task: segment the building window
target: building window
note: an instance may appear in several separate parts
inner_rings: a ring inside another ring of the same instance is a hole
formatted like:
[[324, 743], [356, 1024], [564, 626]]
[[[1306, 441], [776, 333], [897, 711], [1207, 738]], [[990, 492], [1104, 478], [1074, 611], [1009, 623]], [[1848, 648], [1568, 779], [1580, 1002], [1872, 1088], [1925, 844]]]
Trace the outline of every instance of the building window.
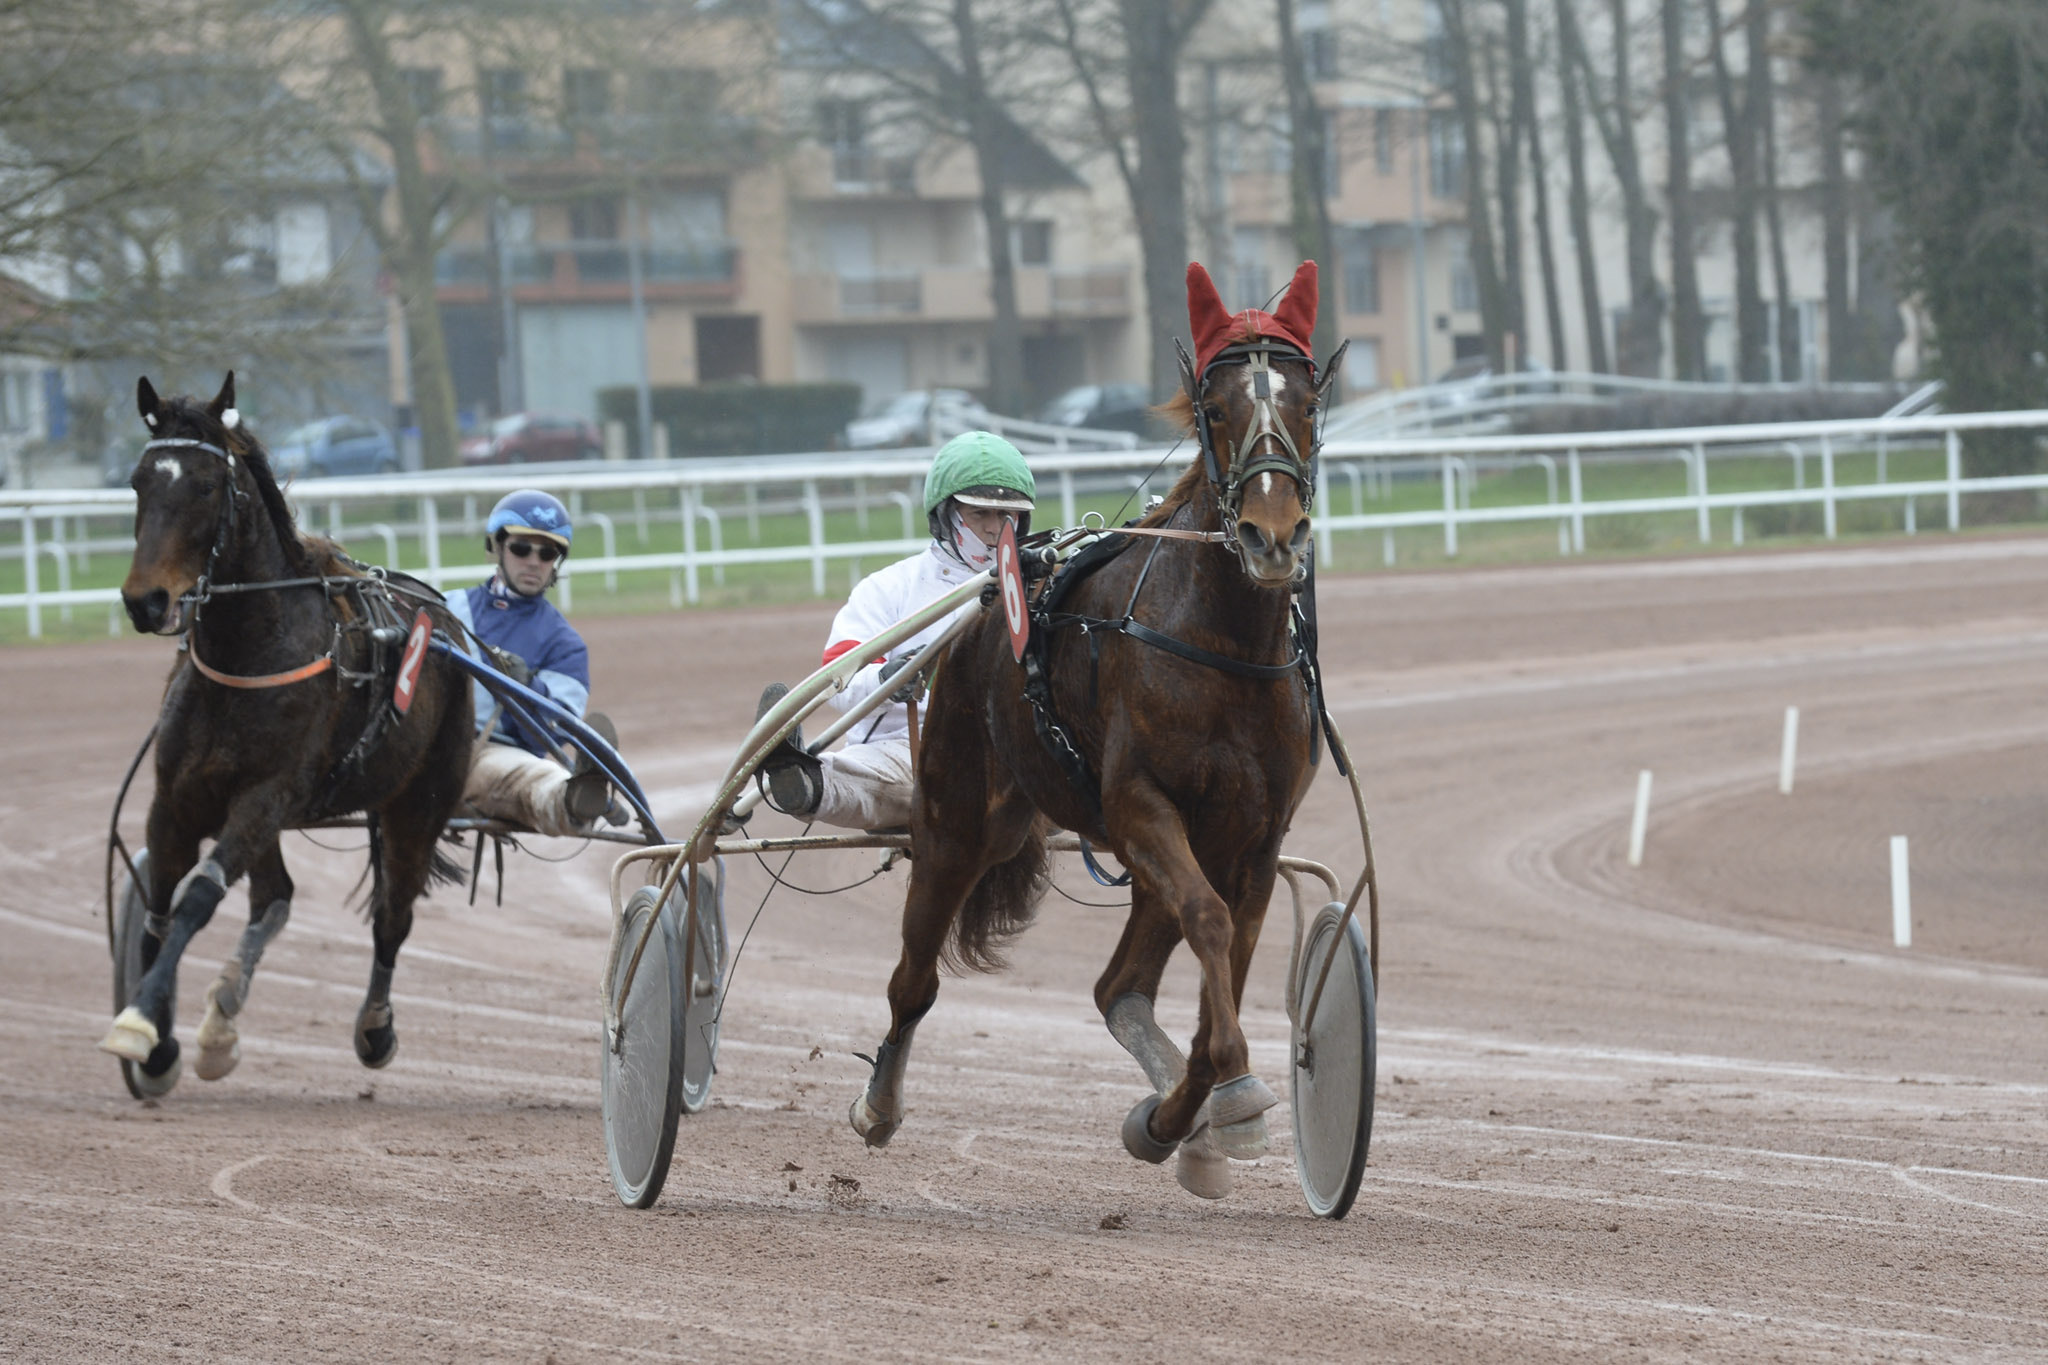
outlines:
[[480, 95], [482, 115], [493, 145], [507, 147], [523, 145], [526, 139], [526, 80], [524, 71], [514, 68], [490, 68], [481, 72]]
[[422, 119], [436, 118], [442, 110], [442, 71], [436, 67], [402, 68], [399, 73], [401, 83], [416, 117]]
[[1353, 337], [1346, 352], [1343, 372], [1346, 388], [1355, 393], [1382, 388], [1380, 364], [1380, 340], [1376, 337]]
[[567, 206], [571, 239], [576, 242], [620, 240], [620, 203], [618, 198], [609, 196], [593, 196], [572, 201]]
[[1439, 109], [1429, 111], [1428, 128], [1431, 193], [1439, 199], [1462, 199], [1466, 192], [1466, 163], [1463, 131], [1455, 111]]
[[1297, 15], [1298, 33], [1306, 73], [1311, 80], [1334, 80], [1337, 76], [1337, 35], [1332, 27], [1328, 0], [1303, 0]]
[[565, 70], [563, 78], [563, 115], [571, 123], [598, 121], [606, 118], [612, 113], [612, 80], [610, 71], [592, 68], [572, 68]]
[[1451, 64], [1449, 58], [1448, 37], [1438, 0], [1426, 0], [1423, 8], [1424, 26], [1424, 38], [1423, 53], [1425, 82], [1440, 89], [1448, 88], [1451, 83]]
[[1382, 177], [1394, 174], [1394, 123], [1396, 115], [1394, 110], [1382, 108], [1374, 112], [1374, 159], [1376, 173]]
[[1052, 223], [1048, 220], [1026, 220], [1012, 224], [1012, 254], [1016, 264], [1028, 266], [1050, 266], [1051, 259]]
[[832, 153], [835, 181], [842, 184], [863, 184], [868, 178], [868, 161], [866, 139], [866, 107], [861, 101], [832, 99], [820, 101], [817, 107], [820, 139]]
[[721, 87], [719, 74], [707, 67], [656, 68], [647, 72], [641, 82], [640, 102], [644, 113], [659, 121], [673, 125], [695, 126], [709, 124], [715, 120], [719, 104]]
[[1282, 107], [1271, 114], [1268, 124], [1268, 171], [1275, 174], [1287, 174], [1291, 172], [1293, 149], [1293, 134], [1290, 112]]
[[1476, 276], [1470, 252], [1469, 238], [1461, 231], [1452, 238], [1450, 244], [1450, 290], [1453, 310], [1460, 312], [1478, 311], [1480, 304]]
[[1234, 236], [1233, 265], [1233, 284], [1238, 308], [1264, 308], [1268, 305], [1272, 289], [1269, 270], [1266, 260], [1266, 238], [1264, 228], [1238, 228]]
[[1376, 314], [1381, 310], [1377, 257], [1367, 229], [1352, 228], [1341, 230], [1341, 268], [1345, 312], [1355, 314]]

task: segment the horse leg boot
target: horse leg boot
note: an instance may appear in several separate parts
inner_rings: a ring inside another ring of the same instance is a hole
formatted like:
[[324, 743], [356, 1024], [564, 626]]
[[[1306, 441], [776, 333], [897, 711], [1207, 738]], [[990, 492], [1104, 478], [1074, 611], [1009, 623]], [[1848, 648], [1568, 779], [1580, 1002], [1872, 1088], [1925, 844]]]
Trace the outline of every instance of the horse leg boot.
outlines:
[[904, 1024], [897, 1042], [885, 1041], [878, 1046], [876, 1056], [871, 1059], [872, 1073], [865, 1091], [850, 1106], [849, 1116], [852, 1127], [872, 1149], [887, 1145], [903, 1120], [902, 1090], [916, 1019]]
[[395, 964], [388, 965], [374, 961], [368, 990], [356, 1022], [353, 1038], [356, 1055], [365, 1067], [380, 1069], [389, 1064], [398, 1049], [394, 1018], [390, 1002], [390, 987]]
[[1121, 1136], [1128, 1152], [1136, 1158], [1157, 1164], [1177, 1151], [1176, 1180], [1185, 1189], [1201, 1198], [1221, 1199], [1231, 1191], [1235, 1180], [1205, 1112], [1193, 1132], [1177, 1143], [1158, 1141], [1149, 1126], [1160, 1097], [1182, 1083], [1187, 1063], [1174, 1041], [1155, 1023], [1153, 999], [1133, 991], [1116, 999], [1104, 1017], [1112, 1036], [1140, 1063], [1156, 1093], [1139, 1102], [1126, 1117]]
[[195, 1073], [203, 1080], [218, 1080], [231, 1073], [239, 1062], [239, 1039], [234, 1020], [245, 1003], [253, 975], [268, 944], [283, 927], [290, 914], [290, 899], [277, 899], [244, 929], [235, 956], [229, 959], [206, 993], [207, 1010], [196, 1037], [200, 1052], [195, 1064]]
[[150, 1076], [161, 1076], [178, 1063], [178, 1047], [171, 1031], [177, 964], [188, 942], [207, 924], [226, 891], [229, 878], [219, 862], [211, 856], [192, 868], [174, 889], [170, 898], [174, 908], [167, 927], [153, 917], [150, 926], [161, 945], [151, 966], [138, 987], [134, 1000], [119, 1014], [99, 1044], [100, 1049], [141, 1065]]

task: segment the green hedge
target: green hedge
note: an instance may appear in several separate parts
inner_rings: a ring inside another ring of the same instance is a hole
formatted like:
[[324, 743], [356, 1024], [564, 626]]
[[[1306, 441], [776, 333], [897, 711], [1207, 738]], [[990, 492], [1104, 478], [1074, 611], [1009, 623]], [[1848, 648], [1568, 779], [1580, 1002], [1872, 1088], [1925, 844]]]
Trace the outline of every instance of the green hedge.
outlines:
[[[837, 448], [842, 430], [857, 413], [861, 399], [861, 386], [850, 383], [765, 384], [732, 382], [689, 386], [654, 386], [650, 393], [653, 421], [668, 428], [672, 455], [735, 455], [816, 451]], [[623, 422], [629, 431], [629, 451], [640, 450], [635, 388], [623, 386], [598, 391], [601, 418]]]

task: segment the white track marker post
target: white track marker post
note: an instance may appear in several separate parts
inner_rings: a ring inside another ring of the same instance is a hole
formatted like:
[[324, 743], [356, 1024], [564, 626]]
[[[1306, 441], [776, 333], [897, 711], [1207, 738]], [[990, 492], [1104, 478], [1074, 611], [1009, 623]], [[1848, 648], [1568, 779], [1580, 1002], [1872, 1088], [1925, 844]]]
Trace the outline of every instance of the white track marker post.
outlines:
[[1911, 918], [1908, 846], [1907, 836], [1899, 835], [1890, 839], [1893, 927], [1895, 947], [1906, 948], [1911, 947]]
[[1628, 862], [1633, 868], [1642, 864], [1652, 783], [1652, 773], [1646, 769], [1640, 771], [1631, 829]]
[[1789, 795], [1793, 791], [1797, 743], [1799, 711], [1797, 706], [1788, 706], [1785, 713], [1779, 784], [1781, 794]]

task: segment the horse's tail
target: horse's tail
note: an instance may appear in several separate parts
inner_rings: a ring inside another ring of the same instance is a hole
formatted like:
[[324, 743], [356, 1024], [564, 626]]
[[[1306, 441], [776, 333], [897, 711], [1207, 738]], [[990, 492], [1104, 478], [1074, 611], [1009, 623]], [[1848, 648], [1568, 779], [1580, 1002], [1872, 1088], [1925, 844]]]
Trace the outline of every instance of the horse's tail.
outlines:
[[1046, 831], [1042, 822], [1034, 820], [1021, 848], [1013, 857], [988, 869], [973, 888], [958, 915], [941, 957], [948, 965], [959, 971], [993, 972], [1005, 967], [1004, 946], [1032, 923], [1038, 903], [1050, 884]]
[[431, 856], [428, 873], [428, 885], [442, 885], [463, 886], [466, 880], [466, 871], [461, 863], [436, 846]]

